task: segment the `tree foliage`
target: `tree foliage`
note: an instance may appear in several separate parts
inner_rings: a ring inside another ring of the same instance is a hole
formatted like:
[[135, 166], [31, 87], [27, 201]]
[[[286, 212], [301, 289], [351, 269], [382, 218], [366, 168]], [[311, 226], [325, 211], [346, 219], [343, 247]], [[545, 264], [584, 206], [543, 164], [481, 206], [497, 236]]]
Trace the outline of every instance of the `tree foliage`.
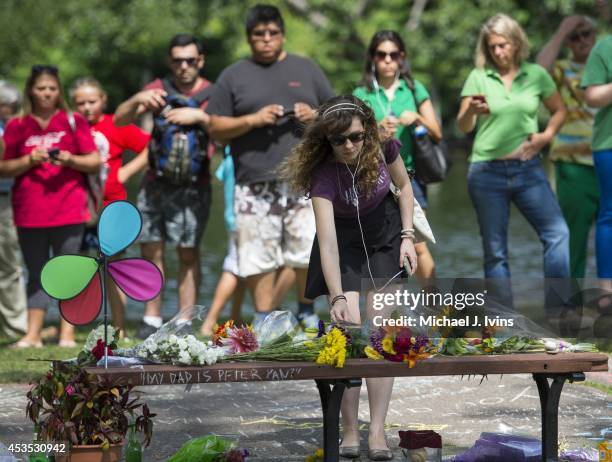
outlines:
[[[1, 0], [0, 5], [0, 77], [22, 84], [32, 64], [47, 63], [59, 65], [64, 83], [68, 85], [79, 76], [93, 75], [107, 88], [112, 107], [137, 90], [147, 81], [166, 72], [165, 59], [168, 40], [177, 32], [187, 32], [202, 38], [207, 52], [206, 76], [214, 80], [225, 66], [250, 53], [245, 39], [244, 20], [247, 10], [255, 1], [227, 0], [28, 0]], [[396, 29], [407, 42], [414, 75], [430, 89], [446, 120], [454, 117], [461, 85], [472, 66], [475, 45], [481, 23], [496, 12], [508, 13], [523, 25], [536, 52], [552, 34], [564, 15], [578, 13], [600, 16], [591, 0], [379, 0], [269, 0], [282, 10], [286, 24], [286, 48], [292, 52], [311, 57], [325, 70], [337, 92], [350, 92], [359, 80], [363, 70], [365, 50], [371, 36], [379, 29]]]

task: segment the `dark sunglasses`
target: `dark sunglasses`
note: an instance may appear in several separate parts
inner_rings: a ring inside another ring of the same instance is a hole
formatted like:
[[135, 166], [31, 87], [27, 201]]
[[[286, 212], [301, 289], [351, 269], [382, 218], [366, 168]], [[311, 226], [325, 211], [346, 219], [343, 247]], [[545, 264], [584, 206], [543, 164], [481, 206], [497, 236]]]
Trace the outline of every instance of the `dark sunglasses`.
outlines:
[[382, 61], [384, 61], [387, 57], [388, 56], [394, 61], [398, 61], [401, 57], [401, 52], [397, 51], [395, 51], [388, 53], [383, 51], [379, 51], [377, 50], [374, 55], [375, 59]]
[[593, 34], [593, 30], [585, 30], [581, 32], [576, 32], [572, 34], [569, 36], [569, 40], [573, 42], [576, 42], [581, 39], [585, 39], [590, 38]]
[[348, 139], [353, 143], [362, 142], [365, 138], [365, 131], [360, 131], [358, 132], [354, 132], [347, 135], [338, 135], [328, 136], [328, 140], [332, 146], [341, 146], [345, 144]]
[[255, 36], [253, 37], [261, 38], [265, 37], [266, 34], [269, 34], [271, 38], [276, 37], [282, 33], [281, 30], [273, 30], [265, 29], [263, 30], [256, 30], [252, 31], [251, 35]]
[[45, 73], [51, 74], [57, 76], [59, 71], [57, 67], [56, 66], [48, 65], [33, 65], [31, 68], [31, 74], [34, 75]]
[[171, 58], [172, 63], [178, 66], [181, 66], [184, 61], [188, 66], [192, 66], [193, 67], [197, 62], [199, 58], [189, 57], [191, 58]]

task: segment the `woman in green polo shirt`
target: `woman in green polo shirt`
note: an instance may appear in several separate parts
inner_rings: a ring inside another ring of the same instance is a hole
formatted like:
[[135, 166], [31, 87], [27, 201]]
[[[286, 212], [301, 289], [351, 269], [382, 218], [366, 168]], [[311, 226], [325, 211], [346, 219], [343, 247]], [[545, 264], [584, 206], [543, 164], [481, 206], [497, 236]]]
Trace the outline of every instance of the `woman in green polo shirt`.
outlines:
[[[410, 71], [404, 42], [397, 32], [389, 30], [375, 32], [368, 47], [363, 77], [359, 87], [352, 93], [371, 107], [380, 126], [387, 134], [400, 140], [402, 144], [400, 154], [407, 169], [412, 169], [413, 134], [416, 126], [424, 127], [434, 141], [439, 141], [442, 135], [429, 94], [422, 83], [412, 78]], [[418, 260], [417, 278], [423, 286], [433, 285], [435, 277], [435, 265], [426, 243], [415, 244]], [[412, 186], [415, 197], [423, 209], [427, 208], [426, 186], [413, 179]]]
[[[592, 145], [595, 168], [599, 180], [600, 194], [599, 213], [596, 228], [596, 248], [598, 277], [605, 280], [602, 284], [602, 288], [612, 291], [612, 35], [607, 35], [596, 44], [588, 59], [581, 85], [586, 86], [585, 97], [588, 104], [600, 108], [596, 115]], [[608, 293], [604, 300], [598, 301], [600, 310], [612, 314], [612, 297]]]
[[[555, 136], [565, 119], [566, 111], [554, 82], [546, 70], [538, 65], [525, 62], [528, 52], [527, 38], [519, 24], [509, 16], [498, 14], [489, 19], [481, 28], [476, 51], [476, 69], [471, 71], [461, 92], [462, 100], [457, 120], [459, 128], [466, 133], [476, 129], [468, 173], [468, 190], [477, 214], [484, 248], [484, 270], [486, 279], [500, 279], [495, 285], [498, 295], [507, 306], [512, 305], [507, 240], [510, 204], [514, 203], [537, 233], [544, 248], [544, 278], [566, 280], [570, 277], [569, 262], [569, 231], [556, 198], [548, 182], [540, 161], [540, 152]], [[550, 310], [560, 307], [569, 294], [546, 290], [546, 309]], [[544, 131], [538, 131], [537, 113], [541, 103], [550, 111], [551, 117]]]

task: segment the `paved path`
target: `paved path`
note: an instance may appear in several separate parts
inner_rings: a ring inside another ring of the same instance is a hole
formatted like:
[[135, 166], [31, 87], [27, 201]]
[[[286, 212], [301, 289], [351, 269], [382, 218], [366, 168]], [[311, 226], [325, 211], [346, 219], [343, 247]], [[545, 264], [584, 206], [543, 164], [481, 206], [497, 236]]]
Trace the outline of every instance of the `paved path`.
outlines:
[[[318, 394], [313, 381], [275, 383], [235, 383], [196, 385], [188, 393], [180, 386], [145, 387], [146, 399], [153, 412], [157, 413], [152, 445], [145, 452], [145, 461], [165, 460], [190, 438], [214, 433], [236, 439], [253, 454], [252, 462], [302, 461], [321, 444], [321, 414]], [[442, 434], [445, 455], [457, 454], [470, 447], [482, 431], [509, 431], [540, 438], [540, 407], [535, 383], [528, 374], [527, 375], [491, 376], [480, 383], [481, 377], [397, 378], [388, 418], [390, 443], [396, 450], [396, 461], [400, 460], [397, 429], [434, 429]], [[560, 405], [560, 441], [575, 449], [585, 445], [592, 446], [603, 437], [612, 438], [612, 396], [596, 389], [578, 384], [565, 384]], [[24, 416], [26, 385], [0, 385], [0, 440], [6, 444], [12, 442], [28, 442], [32, 435], [31, 426]], [[365, 455], [367, 411], [367, 397], [364, 386], [361, 397], [360, 419], [363, 423], [362, 444], [364, 451], [361, 460], [368, 460]], [[609, 383], [610, 372], [606, 375], [587, 378]]]

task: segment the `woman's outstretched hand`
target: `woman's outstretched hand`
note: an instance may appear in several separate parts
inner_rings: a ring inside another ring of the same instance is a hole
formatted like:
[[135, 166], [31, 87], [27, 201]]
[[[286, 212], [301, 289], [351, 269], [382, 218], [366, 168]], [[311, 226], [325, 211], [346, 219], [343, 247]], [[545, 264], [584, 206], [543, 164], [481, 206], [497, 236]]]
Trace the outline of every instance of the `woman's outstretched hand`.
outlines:
[[348, 307], [347, 300], [343, 299], [338, 299], [331, 308], [330, 313], [332, 323], [333, 322], [347, 321], [351, 321]]

